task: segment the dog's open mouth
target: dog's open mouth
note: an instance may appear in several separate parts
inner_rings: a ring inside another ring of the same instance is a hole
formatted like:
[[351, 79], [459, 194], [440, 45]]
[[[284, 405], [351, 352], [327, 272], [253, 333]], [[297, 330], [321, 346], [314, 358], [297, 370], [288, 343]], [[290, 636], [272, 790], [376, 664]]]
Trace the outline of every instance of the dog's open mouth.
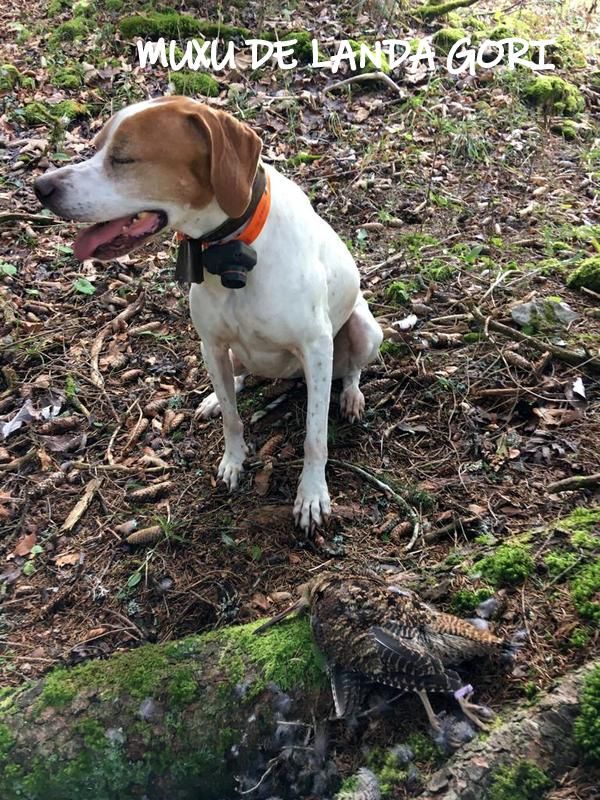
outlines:
[[106, 260], [122, 256], [137, 247], [166, 226], [168, 219], [166, 214], [161, 211], [142, 211], [135, 215], [123, 217], [109, 221], [92, 225], [79, 233], [74, 243], [74, 256], [81, 261], [92, 258]]

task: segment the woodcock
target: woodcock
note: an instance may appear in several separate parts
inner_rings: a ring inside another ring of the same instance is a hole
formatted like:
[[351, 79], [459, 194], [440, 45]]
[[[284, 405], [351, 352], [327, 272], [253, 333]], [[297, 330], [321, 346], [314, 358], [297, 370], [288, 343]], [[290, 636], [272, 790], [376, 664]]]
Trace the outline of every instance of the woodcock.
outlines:
[[379, 683], [402, 690], [418, 693], [433, 729], [438, 730], [440, 726], [428, 698], [428, 692], [453, 693], [464, 714], [479, 727], [484, 727], [485, 710], [467, 700], [473, 689], [464, 683], [451, 667], [479, 656], [511, 654], [511, 644], [463, 619], [439, 611], [423, 602], [411, 591], [389, 585], [377, 577], [344, 577], [326, 572], [301, 588], [301, 600], [265, 625], [269, 626], [296, 609], [309, 608], [314, 641], [327, 659], [336, 714], [340, 717], [352, 716], [358, 711], [369, 683]]

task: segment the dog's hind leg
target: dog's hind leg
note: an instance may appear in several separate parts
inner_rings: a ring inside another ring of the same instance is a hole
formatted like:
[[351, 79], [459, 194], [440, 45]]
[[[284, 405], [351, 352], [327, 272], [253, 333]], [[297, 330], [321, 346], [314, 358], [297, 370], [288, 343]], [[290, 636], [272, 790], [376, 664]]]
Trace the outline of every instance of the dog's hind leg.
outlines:
[[373, 317], [365, 299], [360, 295], [350, 317], [339, 331], [334, 340], [334, 354], [333, 377], [342, 379], [343, 388], [340, 397], [340, 408], [342, 416], [352, 421], [361, 418], [365, 404], [364, 396], [359, 387], [360, 378], [362, 369], [376, 358], [383, 338], [382, 330]]
[[[202, 401], [195, 413], [202, 419], [206, 419], [217, 416], [221, 413], [221, 408], [216, 393], [214, 391]], [[234, 388], [236, 396], [244, 387], [245, 380], [248, 375], [248, 371], [230, 349], [229, 352], [229, 357], [231, 361], [234, 377]], [[204, 355], [204, 348], [202, 348], [203, 353]]]

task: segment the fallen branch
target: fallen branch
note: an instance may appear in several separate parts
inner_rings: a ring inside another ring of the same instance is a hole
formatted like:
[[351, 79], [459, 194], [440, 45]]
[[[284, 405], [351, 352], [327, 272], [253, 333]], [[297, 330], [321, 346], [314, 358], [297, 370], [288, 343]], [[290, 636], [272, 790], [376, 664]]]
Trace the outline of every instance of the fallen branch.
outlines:
[[87, 509], [100, 485], [102, 480], [93, 477], [88, 483], [82, 496], [71, 511], [62, 526], [60, 531], [69, 531], [75, 526]]
[[384, 493], [387, 498], [393, 500], [403, 509], [413, 526], [413, 534], [412, 539], [416, 539], [421, 531], [421, 526], [419, 518], [409, 503], [386, 483], [382, 481], [369, 472], [360, 467], [350, 463], [334, 459], [329, 459], [327, 464], [356, 473], [372, 485]]
[[447, 2], [435, 4], [428, 4], [416, 9], [414, 13], [421, 18], [426, 20], [430, 20], [448, 13], [458, 8], [464, 7], [468, 7], [475, 4], [479, 0], [447, 0]]
[[592, 356], [583, 356], [572, 350], [545, 342], [514, 329], [487, 316], [477, 307], [472, 307], [472, 312], [475, 319], [482, 323], [485, 336], [490, 329], [510, 339], [523, 342], [540, 352], [544, 353], [548, 352], [556, 358], [572, 366], [587, 367], [600, 371], [600, 358]]
[[324, 93], [330, 92], [350, 84], [368, 81], [378, 80], [383, 82], [398, 93], [402, 97], [406, 97], [406, 92], [394, 81], [387, 75], [379, 70], [373, 72], [358, 74], [332, 84], [324, 89]]
[[546, 486], [546, 491], [550, 493], [554, 493], [580, 489], [596, 486], [600, 484], [600, 473], [596, 473], [591, 475], [577, 475], [554, 482]]

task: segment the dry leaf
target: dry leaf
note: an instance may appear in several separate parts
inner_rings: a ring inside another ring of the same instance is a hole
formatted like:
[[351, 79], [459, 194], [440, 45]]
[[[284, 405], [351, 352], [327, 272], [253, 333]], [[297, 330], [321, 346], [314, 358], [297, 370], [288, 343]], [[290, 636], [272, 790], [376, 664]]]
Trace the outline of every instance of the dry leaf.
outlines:
[[17, 556], [21, 557], [29, 554], [32, 548], [36, 544], [37, 538], [36, 533], [30, 533], [22, 537], [17, 543], [15, 547], [13, 552], [13, 556]]
[[265, 467], [256, 474], [254, 480], [254, 486], [256, 491], [259, 496], [263, 497], [267, 495], [269, 490], [270, 482], [273, 470], [273, 464], [270, 462], [265, 465]]
[[58, 555], [55, 559], [56, 565], [60, 567], [70, 565], [74, 565], [79, 563], [83, 558], [83, 554], [76, 552], [66, 553]]

